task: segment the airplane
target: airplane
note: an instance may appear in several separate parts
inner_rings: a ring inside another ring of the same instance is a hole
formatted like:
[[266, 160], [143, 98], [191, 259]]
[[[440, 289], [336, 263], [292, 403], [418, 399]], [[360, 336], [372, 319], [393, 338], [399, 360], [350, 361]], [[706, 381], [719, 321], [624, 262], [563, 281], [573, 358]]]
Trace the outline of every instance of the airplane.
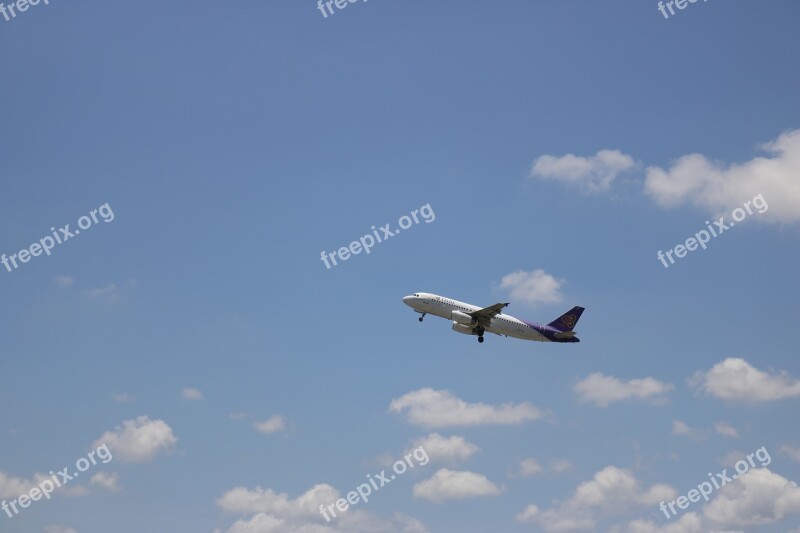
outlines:
[[420, 292], [404, 297], [403, 302], [421, 315], [418, 319], [421, 323], [427, 314], [438, 316], [452, 321], [452, 329], [460, 334], [477, 335], [479, 343], [484, 343], [484, 332], [531, 341], [569, 343], [580, 342], [573, 330], [585, 308], [577, 306], [546, 325], [524, 321], [500, 312], [510, 303], [499, 303], [483, 308], [434, 294]]

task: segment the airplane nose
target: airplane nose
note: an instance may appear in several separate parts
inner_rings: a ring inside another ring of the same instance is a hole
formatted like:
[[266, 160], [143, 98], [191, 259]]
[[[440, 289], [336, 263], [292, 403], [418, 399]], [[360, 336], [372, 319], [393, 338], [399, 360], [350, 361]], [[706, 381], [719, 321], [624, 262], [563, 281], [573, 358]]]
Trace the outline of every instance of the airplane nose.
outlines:
[[402, 299], [403, 301], [406, 305], [411, 305], [411, 302], [413, 298], [413, 296], [407, 296]]

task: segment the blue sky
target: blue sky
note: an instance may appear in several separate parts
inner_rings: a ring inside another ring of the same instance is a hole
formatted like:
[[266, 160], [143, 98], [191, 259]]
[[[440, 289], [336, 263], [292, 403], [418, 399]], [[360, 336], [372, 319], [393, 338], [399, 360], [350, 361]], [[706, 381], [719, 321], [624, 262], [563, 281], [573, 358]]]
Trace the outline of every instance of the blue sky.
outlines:
[[[114, 457], [10, 518], [0, 510], [0, 531], [57, 533], [220, 532], [665, 531], [794, 531], [800, 524], [800, 435], [796, 427], [800, 372], [795, 338], [800, 202], [800, 41], [797, 2], [698, 1], [665, 20], [654, 1], [356, 2], [324, 18], [313, 1], [145, 4], [50, 0], [0, 22], [0, 71], [6, 81], [0, 123], [0, 254], [14, 254], [107, 203], [114, 220], [99, 219], [78, 235], [10, 271], [0, 265], [3, 383], [0, 392], [0, 499], [11, 501], [106, 442]], [[541, 344], [490, 336], [481, 345], [432, 316], [420, 325], [401, 297], [423, 290], [483, 306], [510, 300], [509, 314], [546, 323], [576, 304], [587, 308], [578, 326], [581, 344]], [[329, 524], [317, 512], [422, 443], [431, 461], [409, 471]], [[658, 502], [671, 501], [763, 446], [772, 460], [667, 520]], [[319, 257], [427, 204], [436, 215], [329, 270]], [[768, 206], [665, 269], [655, 254], [673, 248], [760, 193]]]

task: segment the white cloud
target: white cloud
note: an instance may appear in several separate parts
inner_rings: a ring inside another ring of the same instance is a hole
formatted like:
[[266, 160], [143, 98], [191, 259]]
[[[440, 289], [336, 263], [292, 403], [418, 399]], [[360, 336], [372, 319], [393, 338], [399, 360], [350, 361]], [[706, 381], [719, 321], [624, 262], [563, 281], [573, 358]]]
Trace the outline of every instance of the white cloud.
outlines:
[[574, 467], [570, 461], [563, 459], [554, 461], [551, 465], [551, 470], [558, 473], [562, 473], [573, 469]]
[[318, 505], [332, 503], [340, 497], [338, 491], [328, 484], [318, 484], [313, 487], [297, 498], [291, 499], [286, 493], [277, 493], [270, 489], [256, 488], [251, 490], [244, 487], [237, 487], [225, 493], [217, 502], [218, 506], [226, 511], [240, 514], [261, 513], [267, 513], [284, 517], [315, 516], [319, 514]]
[[725, 422], [718, 422], [714, 424], [714, 429], [717, 434], [730, 438], [738, 438], [738, 431], [731, 425]]
[[85, 294], [90, 298], [98, 300], [104, 300], [110, 303], [122, 300], [130, 291], [138, 286], [138, 281], [131, 279], [119, 285], [113, 283], [109, 283], [104, 286], [92, 288], [85, 291]]
[[540, 508], [534, 504], [529, 504], [517, 515], [516, 520], [522, 523], [538, 524], [544, 530], [550, 532], [562, 532], [586, 530], [592, 529], [595, 525], [595, 521], [588, 517], [576, 514], [568, 515], [552, 509], [542, 512]]
[[158, 453], [169, 450], [177, 442], [177, 438], [173, 435], [172, 429], [162, 420], [152, 420], [146, 416], [141, 416], [133, 420], [128, 420], [114, 430], [105, 433], [92, 445], [96, 448], [106, 444], [116, 458], [124, 462], [139, 463], [144, 463], [152, 461]]
[[536, 178], [553, 180], [571, 184], [586, 192], [596, 192], [608, 190], [611, 184], [620, 173], [636, 168], [636, 163], [632, 157], [624, 154], [618, 150], [606, 150], [599, 150], [594, 156], [586, 157], [569, 154], [559, 157], [548, 155], [541, 156], [534, 161], [530, 175]]
[[421, 446], [432, 462], [440, 462], [448, 464], [453, 464], [467, 460], [481, 449], [474, 444], [467, 441], [464, 437], [456, 436], [445, 437], [437, 433], [432, 433], [424, 437], [417, 439], [413, 444], [411, 448], [405, 451], [403, 455], [410, 453], [415, 449]]
[[690, 384], [705, 393], [724, 400], [747, 402], [753, 403], [771, 401], [800, 396], [800, 381], [793, 379], [784, 372], [775, 372], [769, 373], [756, 369], [743, 359], [739, 358], [728, 358], [714, 366], [707, 372], [698, 371], [689, 380]]
[[31, 481], [9, 476], [0, 470], [0, 498], [16, 498], [20, 495], [28, 492], [36, 485]]
[[182, 398], [189, 400], [195, 401], [204, 399], [204, 395], [200, 390], [193, 388], [184, 388], [181, 393]]
[[663, 403], [667, 401], [666, 394], [675, 389], [673, 385], [661, 382], [651, 377], [626, 381], [621, 380], [612, 376], [607, 376], [601, 373], [594, 373], [575, 384], [574, 389], [581, 401], [593, 403], [601, 407], [605, 407], [612, 403], [634, 398], [649, 401], [653, 403]]
[[674, 420], [672, 426], [672, 434], [680, 436], [686, 436], [696, 440], [700, 440], [704, 439], [707, 435], [705, 431], [697, 428], [692, 428], [682, 421], [678, 420]]
[[414, 497], [428, 500], [437, 503], [441, 503], [448, 500], [466, 499], [483, 496], [495, 496], [500, 494], [503, 489], [497, 486], [482, 475], [467, 471], [454, 471], [443, 468], [436, 472], [430, 479], [416, 483], [413, 488]]
[[792, 460], [796, 462], [800, 462], [800, 447], [796, 447], [788, 445], [785, 445], [780, 448], [781, 452]]
[[54, 283], [55, 283], [60, 287], [65, 288], [70, 286], [74, 284], [74, 278], [70, 276], [66, 275], [58, 275], [53, 278]]
[[[745, 528], [755, 530], [761, 527], [783, 521], [788, 515], [800, 513], [800, 489], [791, 481], [765, 468], [755, 468], [727, 483], [715, 493], [709, 503], [700, 502], [694, 505], [700, 508], [681, 516], [676, 522], [661, 527], [649, 520], [635, 520], [622, 527], [611, 528], [613, 532], [639, 533], [685, 533], [726, 532], [741, 531]], [[663, 498], [667, 502], [672, 499]]]
[[[421, 521], [402, 513], [395, 513], [392, 517], [390, 522], [383, 519], [382, 523], [377, 523], [373, 522], [373, 526], [372, 531], [379, 533], [431, 533]], [[363, 525], [361, 531], [369, 531]], [[347, 531], [359, 531], [355, 528]]]
[[550, 465], [546, 467], [542, 466], [535, 458], [526, 458], [519, 462], [517, 468], [511, 474], [511, 476], [526, 477], [532, 477], [543, 473], [546, 471], [558, 473], [562, 473], [573, 469], [574, 467], [569, 461], [562, 459], [556, 460], [550, 463]]
[[78, 530], [68, 527], [60, 525], [47, 525], [44, 529], [45, 533], [78, 533]]
[[434, 390], [430, 388], [422, 388], [408, 393], [390, 402], [389, 411], [404, 414], [409, 423], [426, 427], [475, 426], [488, 424], [505, 425], [512, 425], [540, 419], [544, 416], [543, 412], [528, 402], [516, 404], [508, 403], [496, 406], [479, 403], [467, 403], [446, 390]]
[[523, 477], [530, 477], [538, 474], [544, 471], [543, 469], [535, 459], [531, 458], [526, 458], [520, 462], [518, 474]]
[[[0, 499], [15, 499], [24, 494], [29, 493], [31, 489], [37, 487], [45, 480], [52, 480], [52, 476], [38, 473], [34, 474], [31, 480], [8, 476], [5, 472], [0, 471]], [[56, 489], [56, 493], [66, 496], [71, 497], [85, 496], [89, 492], [84, 486], [71, 484]]]
[[674, 420], [672, 427], [672, 435], [689, 435], [691, 432], [691, 430], [687, 424], [683, 422], [678, 420]]
[[285, 520], [276, 518], [270, 515], [263, 513], [258, 513], [249, 520], [240, 519], [236, 522], [228, 529], [227, 533], [279, 533], [286, 530], [285, 525]]
[[114, 492], [121, 490], [118, 483], [119, 481], [119, 477], [117, 473], [111, 473], [101, 472], [92, 476], [90, 482], [92, 484], [100, 487], [106, 490]]
[[768, 209], [763, 214], [754, 209], [752, 218], [759, 221], [792, 223], [800, 221], [800, 130], [793, 130], [780, 135], [777, 139], [762, 146], [768, 157], [757, 157], [740, 164], [723, 165], [712, 161], [700, 154], [686, 155], [677, 160], [668, 171], [657, 167], [648, 167], [646, 173], [645, 192], [659, 204], [668, 207], [690, 204], [718, 213], [728, 212], [761, 193], [768, 203]]
[[635, 520], [631, 522], [624, 528], [613, 528], [611, 532], [640, 533], [705, 533], [710, 530], [703, 529], [703, 523], [702, 518], [696, 513], [690, 512], [681, 516], [675, 522], [662, 526], [657, 525], [655, 522], [647, 520]]
[[731, 465], [735, 465], [736, 462], [746, 457], [745, 453], [739, 450], [732, 450], [719, 460], [719, 464], [725, 467], [730, 467]]
[[[64, 496], [71, 497], [80, 497], [85, 496], [89, 494], [89, 490], [85, 486], [81, 485], [70, 485], [68, 486], [63, 486], [59, 489]], [[42, 475], [38, 480], [37, 484], [42, 482], [47, 477]]]
[[789, 480], [765, 468], [752, 469], [734, 482], [725, 485], [714, 499], [704, 507], [703, 512], [705, 518], [722, 527], [746, 527], [763, 525], [782, 520], [786, 515], [800, 512], [800, 489]]
[[564, 300], [560, 289], [565, 280], [560, 280], [540, 269], [529, 272], [517, 271], [506, 275], [501, 279], [500, 288], [509, 291], [510, 298], [515, 301], [522, 301], [530, 304], [549, 303], [559, 303]]
[[351, 509], [329, 522], [320, 523], [316, 519], [309, 517], [302, 519], [290, 519], [278, 518], [265, 513], [258, 513], [249, 519], [240, 519], [229, 528], [225, 533], [351, 533], [355, 531], [362, 533], [430, 533], [423, 524], [417, 520], [399, 513], [388, 519], [382, 518], [363, 511]]
[[625, 512], [633, 508], [654, 505], [663, 500], [670, 500], [676, 496], [676, 491], [667, 485], [657, 484], [645, 489], [629, 470], [612, 466], [608, 466], [595, 474], [592, 480], [581, 483], [570, 498], [554, 507], [543, 511], [537, 505], [532, 504], [525, 508], [516, 518], [520, 522], [537, 524], [547, 532], [560, 532], [596, 529], [597, 520], [603, 516]]
[[335, 503], [340, 497], [339, 491], [327, 484], [318, 484], [296, 498], [290, 498], [286, 493], [277, 493], [270, 489], [237, 487], [227, 492], [217, 500], [217, 505], [226, 512], [251, 516], [237, 520], [225, 533], [347, 533], [353, 531], [383, 533], [427, 533], [427, 529], [418, 521], [405, 515], [397, 514], [389, 519], [380, 518], [351, 506], [344, 514], [337, 510], [334, 518], [328, 510], [329, 522], [325, 520], [320, 512], [320, 505], [327, 506]]
[[285, 430], [286, 425], [285, 420], [281, 415], [273, 415], [273, 416], [261, 422], [254, 422], [253, 427], [259, 432], [265, 434], [270, 434]]
[[131, 394], [127, 393], [115, 393], [113, 396], [114, 401], [118, 403], [132, 403], [135, 398]]
[[88, 289], [85, 293], [91, 298], [96, 298], [94, 299], [105, 297], [109, 301], [115, 301], [119, 299], [119, 291], [117, 286], [113, 283], [108, 283], [106, 286]]
[[540, 510], [538, 506], [534, 504], [528, 504], [516, 517], [516, 521], [524, 523], [533, 523], [537, 520], [540, 515]]

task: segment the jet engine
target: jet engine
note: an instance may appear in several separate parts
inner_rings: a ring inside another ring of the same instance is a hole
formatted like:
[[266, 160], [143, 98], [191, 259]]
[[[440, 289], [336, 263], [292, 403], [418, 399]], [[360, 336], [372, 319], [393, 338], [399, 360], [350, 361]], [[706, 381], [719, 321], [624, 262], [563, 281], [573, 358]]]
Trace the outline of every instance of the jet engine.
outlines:
[[452, 330], [456, 332], [468, 335], [474, 335], [473, 329], [471, 326], [465, 325], [455, 321], [453, 321]]
[[477, 321], [471, 316], [463, 312], [455, 310], [451, 312], [451, 319], [456, 323], [472, 326], [476, 325]]

